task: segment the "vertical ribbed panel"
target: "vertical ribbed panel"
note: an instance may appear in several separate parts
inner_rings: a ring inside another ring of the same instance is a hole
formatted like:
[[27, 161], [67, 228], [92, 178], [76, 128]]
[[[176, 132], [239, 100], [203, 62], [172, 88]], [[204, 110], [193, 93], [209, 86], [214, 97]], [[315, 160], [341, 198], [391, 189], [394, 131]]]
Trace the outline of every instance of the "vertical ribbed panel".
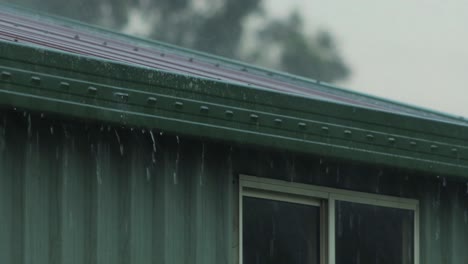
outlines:
[[154, 149], [150, 133], [139, 130], [132, 131], [96, 126], [90, 128], [72, 124], [52, 123], [40, 118], [32, 118], [27, 114], [0, 114], [0, 263], [143, 263], [224, 263], [228, 262], [231, 239], [231, 192], [227, 192], [232, 179], [223, 150], [210, 149], [201, 143], [191, 142], [171, 136], [155, 135]]
[[[358, 166], [341, 167], [316, 161], [312, 158], [296, 159], [292, 156], [239, 148], [233, 152], [226, 146], [156, 133], [152, 135], [147, 131], [115, 128], [92, 124], [53, 121], [15, 112], [0, 112], [0, 263], [70, 263], [74, 264], [129, 263], [195, 263], [204, 264], [233, 263], [237, 256], [235, 205], [236, 189], [234, 173], [249, 173], [259, 176], [306, 182], [314, 184], [416, 198], [420, 200], [421, 263], [437, 264], [442, 263], [453, 264], [468, 263], [468, 192], [466, 184], [421, 176], [405, 179], [395, 174]], [[336, 177], [331, 175], [336, 170]]]

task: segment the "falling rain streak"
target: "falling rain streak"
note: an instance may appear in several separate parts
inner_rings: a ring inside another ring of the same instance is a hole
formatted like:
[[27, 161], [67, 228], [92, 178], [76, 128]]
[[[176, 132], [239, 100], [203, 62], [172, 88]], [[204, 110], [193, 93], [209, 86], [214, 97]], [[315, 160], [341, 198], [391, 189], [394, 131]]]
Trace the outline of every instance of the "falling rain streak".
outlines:
[[122, 143], [121, 142], [120, 137], [116, 129], [114, 129], [115, 134], [118, 142], [121, 156], [125, 155], [124, 154], [124, 148]]

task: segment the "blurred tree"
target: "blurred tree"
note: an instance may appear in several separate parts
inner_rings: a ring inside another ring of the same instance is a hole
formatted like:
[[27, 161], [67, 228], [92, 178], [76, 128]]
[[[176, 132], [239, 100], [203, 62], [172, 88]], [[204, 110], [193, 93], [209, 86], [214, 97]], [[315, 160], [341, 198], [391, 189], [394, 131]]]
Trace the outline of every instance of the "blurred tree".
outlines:
[[323, 81], [330, 82], [345, 79], [349, 74], [349, 69], [341, 58], [330, 33], [321, 30], [312, 37], [307, 36], [304, 32], [302, 19], [297, 12], [293, 12], [289, 18], [283, 21], [277, 20], [270, 21], [258, 34], [258, 45], [263, 48], [254, 51], [253, 57], [261, 61], [261, 57], [270, 56], [267, 54], [273, 45], [279, 52], [276, 63], [273, 67], [292, 73], [303, 76], [310, 77]]
[[[82, 0], [78, 1], [48, 0], [6, 0], [27, 7], [60, 15], [117, 30], [121, 30], [129, 23], [132, 15], [140, 16], [145, 23], [150, 23], [151, 32], [147, 37], [174, 44], [227, 57], [282, 70], [294, 74], [329, 82], [345, 79], [349, 75], [349, 71], [339, 54], [332, 37], [328, 32], [322, 31], [312, 36], [305, 34], [303, 23], [301, 18], [296, 11], [287, 20], [268, 20], [262, 12], [261, 0], [105, 0]], [[254, 41], [246, 51], [241, 49], [245, 41], [246, 21], [253, 16], [261, 17], [266, 23], [254, 32]]]

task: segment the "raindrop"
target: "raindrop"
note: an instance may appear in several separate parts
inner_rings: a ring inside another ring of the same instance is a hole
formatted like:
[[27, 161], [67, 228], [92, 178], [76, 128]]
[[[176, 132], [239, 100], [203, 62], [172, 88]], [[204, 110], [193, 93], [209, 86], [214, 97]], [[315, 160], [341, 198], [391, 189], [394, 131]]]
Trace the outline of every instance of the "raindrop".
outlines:
[[160, 134], [161, 137], [163, 134], [162, 130], [159, 134]]
[[104, 131], [104, 127], [105, 126], [101, 125], [100, 130], [102, 133]]
[[177, 151], [175, 163], [175, 168], [173, 174], [173, 180], [174, 184], [177, 184], [178, 180], [177, 179], [178, 168], [179, 164], [180, 150], [180, 143], [179, 138], [180, 137], [176, 136], [177, 144]]
[[205, 159], [205, 145], [203, 142], [202, 146], [201, 161], [200, 175], [199, 182], [200, 186], [204, 185], [203, 184], [203, 180], [205, 165], [204, 163]]
[[40, 115], [41, 119], [44, 118], [44, 113], [41, 113]]
[[156, 152], [156, 144], [154, 136], [152, 130], [148, 131], [150, 132], [150, 135], [152, 140], [153, 148], [153, 152]]
[[142, 134], [145, 134], [145, 129], [143, 129], [141, 130]]
[[54, 129], [52, 125], [50, 127], [50, 132], [52, 136], [54, 133]]
[[102, 179], [100, 170], [100, 166], [98, 165], [97, 164], [96, 171], [96, 175], [98, 184], [101, 185], [102, 183]]
[[446, 179], [444, 176], [442, 179], [442, 183], [443, 187], [446, 187], [447, 181], [446, 183]]
[[152, 161], [154, 165], [156, 163], [156, 159], [155, 152], [152, 152]]
[[326, 170], [326, 174], [329, 174], [329, 167], [327, 165]]
[[31, 120], [31, 116], [29, 113], [28, 118], [28, 125], [27, 130], [29, 138], [30, 137], [32, 136], [32, 127]]
[[146, 167], [146, 179], [148, 183], [151, 179], [151, 175], [149, 167]]
[[118, 134], [117, 130], [114, 130], [115, 134], [116, 135], [120, 150], [120, 153], [122, 157], [124, 154], [124, 149], [122, 144], [121, 143], [120, 138]]

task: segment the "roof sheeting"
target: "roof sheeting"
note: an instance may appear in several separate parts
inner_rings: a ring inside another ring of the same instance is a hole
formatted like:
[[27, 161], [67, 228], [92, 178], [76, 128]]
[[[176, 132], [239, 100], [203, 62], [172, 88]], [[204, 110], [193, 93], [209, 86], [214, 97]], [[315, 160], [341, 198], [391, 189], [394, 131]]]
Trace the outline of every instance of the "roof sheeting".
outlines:
[[259, 88], [321, 100], [392, 113], [414, 116], [420, 118], [467, 125], [467, 120], [427, 110], [356, 93], [333, 87], [327, 84], [290, 75], [262, 69], [197, 52], [190, 51], [172, 46], [154, 42], [138, 40], [134, 38], [110, 32], [104, 32], [100, 29], [64, 20], [56, 20], [49, 18], [27, 15], [15, 11], [11, 9], [0, 10], [0, 39], [40, 46], [77, 54], [96, 57], [125, 63], [153, 68], [170, 72], [249, 86], [253, 88]]
[[[106, 123], [117, 123], [125, 127], [138, 127], [247, 145], [252, 145], [350, 160], [448, 175], [455, 175], [465, 178], [468, 170], [468, 125], [462, 120], [329, 87], [321, 83], [269, 71], [199, 53], [122, 35], [65, 21], [6, 11], [0, 18], [0, 67], [0, 106], [59, 115], [66, 118], [77, 118]], [[237, 80], [201, 75], [200, 70], [205, 74], [213, 74], [218, 73], [254, 77], [259, 83], [255, 85]], [[278, 89], [259, 86], [261, 81], [278, 85]], [[70, 34], [57, 39], [57, 28]], [[414, 111], [420, 115], [397, 112], [398, 108]], [[32, 28], [17, 24], [26, 19]], [[39, 30], [34, 25], [50, 25]], [[163, 67], [176, 67], [180, 70], [169, 70]], [[290, 87], [302, 87], [296, 91]]]

